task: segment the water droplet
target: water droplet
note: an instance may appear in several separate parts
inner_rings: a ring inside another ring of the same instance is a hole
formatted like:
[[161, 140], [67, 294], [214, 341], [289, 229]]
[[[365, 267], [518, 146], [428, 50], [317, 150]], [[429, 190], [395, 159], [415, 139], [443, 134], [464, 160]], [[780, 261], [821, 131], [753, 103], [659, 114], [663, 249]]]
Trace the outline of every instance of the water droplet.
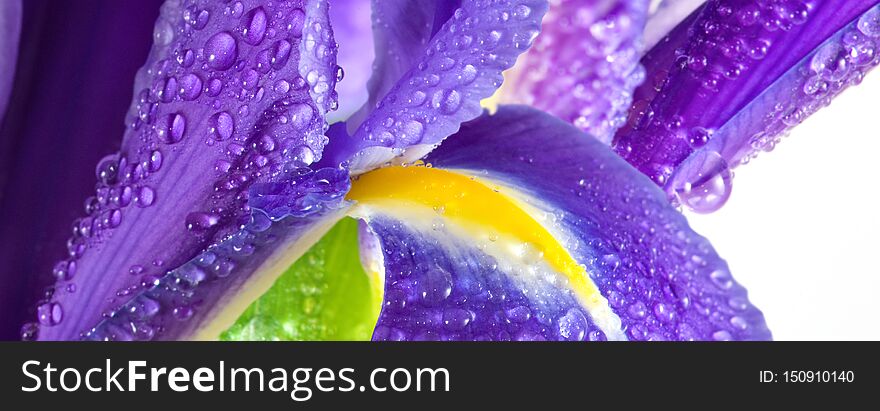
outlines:
[[192, 233], [197, 234], [202, 234], [214, 227], [219, 223], [220, 219], [216, 214], [200, 212], [194, 212], [187, 215], [185, 219], [186, 228]]
[[151, 151], [150, 157], [147, 163], [147, 170], [150, 172], [156, 172], [162, 167], [163, 157], [161, 151], [157, 150]]
[[464, 329], [473, 320], [474, 314], [470, 311], [466, 309], [456, 308], [445, 309], [443, 313], [443, 324], [445, 328], [452, 331], [456, 331]]
[[252, 45], [258, 45], [263, 39], [265, 35], [268, 21], [266, 14], [263, 7], [257, 7], [249, 12], [244, 17], [246, 23], [246, 27], [242, 33], [246, 42]]
[[582, 341], [586, 335], [587, 327], [587, 321], [583, 313], [579, 310], [572, 308], [567, 311], [567, 313], [558, 320], [558, 331], [560, 336], [566, 340], [573, 341]]
[[291, 43], [286, 40], [279, 40], [272, 45], [271, 60], [271, 64], [274, 69], [281, 69], [287, 62], [290, 56], [291, 51], [292, 47]]
[[96, 175], [99, 181], [105, 185], [113, 185], [118, 181], [120, 160], [118, 155], [115, 154], [106, 156], [100, 160], [96, 168]]
[[462, 103], [461, 94], [455, 90], [437, 90], [432, 97], [432, 106], [440, 110], [441, 113], [448, 114], [453, 114], [460, 108]]
[[718, 152], [704, 149], [696, 152], [683, 162], [675, 172], [667, 186], [667, 191], [671, 191], [681, 204], [698, 213], [709, 213], [718, 209], [725, 204], [730, 195], [732, 186], [732, 174], [726, 162]]
[[200, 96], [202, 92], [203, 86], [202, 80], [200, 79], [198, 75], [190, 73], [180, 78], [180, 84], [179, 95], [185, 100], [190, 101], [194, 100]]
[[428, 306], [433, 306], [443, 301], [450, 295], [452, 288], [452, 279], [450, 274], [445, 270], [436, 266], [427, 270], [423, 278], [417, 285], [417, 291], [423, 303]]
[[475, 67], [470, 64], [466, 64], [462, 69], [457, 78], [460, 85], [467, 85], [473, 82], [476, 78], [478, 73]]
[[722, 290], [728, 290], [732, 288], [733, 284], [733, 280], [728, 270], [724, 268], [720, 268], [711, 272], [709, 276], [711, 280], [716, 286]]
[[857, 23], [858, 30], [871, 37], [880, 37], [880, 6], [875, 6], [860, 17]]
[[142, 186], [138, 192], [136, 200], [137, 205], [141, 207], [149, 207], [154, 203], [155, 199], [155, 193], [153, 189], [147, 186]]
[[235, 39], [229, 32], [221, 32], [212, 36], [205, 44], [205, 54], [207, 55], [208, 65], [212, 68], [219, 70], [226, 70], [233, 66], [237, 57], [237, 44]]
[[39, 323], [45, 326], [54, 326], [61, 322], [63, 318], [63, 310], [60, 304], [53, 302], [48, 302], [37, 306], [37, 313]]
[[717, 331], [712, 334], [712, 338], [716, 341], [728, 341], [732, 340], [732, 336], [731, 335], [728, 331], [724, 330], [720, 330], [718, 331]]
[[228, 112], [220, 112], [211, 116], [208, 121], [208, 133], [211, 138], [218, 141], [222, 141], [230, 138], [234, 131], [234, 119]]
[[647, 313], [647, 308], [644, 303], [640, 301], [637, 301], [628, 307], [628, 312], [631, 318], [636, 319], [641, 319], [645, 317]]
[[177, 113], [167, 115], [165, 128], [159, 131], [159, 137], [164, 143], [171, 144], [179, 142], [183, 137], [186, 130], [186, 119], [182, 114]]
[[37, 339], [39, 328], [38, 323], [31, 322], [23, 325], [20, 332], [20, 336], [23, 341], [33, 341]]
[[154, 41], [156, 45], [161, 46], [165, 46], [171, 43], [174, 38], [174, 31], [170, 24], [165, 20], [160, 18], [156, 23], [153, 34]]
[[520, 305], [505, 311], [505, 315], [508, 322], [513, 323], [522, 323], [528, 321], [531, 317], [531, 311], [528, 307]]
[[210, 80], [208, 84], [207, 90], [207, 94], [212, 97], [219, 95], [223, 88], [223, 84], [221, 80], [215, 78]]
[[175, 307], [172, 311], [172, 315], [179, 320], [183, 321], [188, 319], [192, 317], [194, 313], [194, 311], [192, 307], [184, 305], [184, 306]]

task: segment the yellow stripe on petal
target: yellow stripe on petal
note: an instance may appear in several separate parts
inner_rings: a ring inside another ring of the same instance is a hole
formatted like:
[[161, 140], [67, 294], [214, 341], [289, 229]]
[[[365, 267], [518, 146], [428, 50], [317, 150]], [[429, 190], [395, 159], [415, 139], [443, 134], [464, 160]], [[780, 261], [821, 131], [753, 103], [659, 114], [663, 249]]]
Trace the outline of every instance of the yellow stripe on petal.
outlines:
[[624, 339], [620, 326], [620, 321], [589, 276], [584, 266], [580, 265], [553, 235], [527, 211], [532, 208], [505, 192], [510, 190], [462, 173], [422, 166], [414, 167], [391, 166], [375, 170], [362, 175], [355, 179], [347, 198], [358, 203], [352, 210], [353, 215], [370, 213], [359, 208], [377, 209], [391, 215], [412, 215], [415, 208], [429, 209], [446, 220], [462, 228], [475, 240], [481, 240], [486, 237], [495, 244], [503, 244], [513, 254], [530, 261], [535, 257], [542, 259], [555, 271], [564, 275], [582, 306], [587, 309], [594, 321], [609, 339]]

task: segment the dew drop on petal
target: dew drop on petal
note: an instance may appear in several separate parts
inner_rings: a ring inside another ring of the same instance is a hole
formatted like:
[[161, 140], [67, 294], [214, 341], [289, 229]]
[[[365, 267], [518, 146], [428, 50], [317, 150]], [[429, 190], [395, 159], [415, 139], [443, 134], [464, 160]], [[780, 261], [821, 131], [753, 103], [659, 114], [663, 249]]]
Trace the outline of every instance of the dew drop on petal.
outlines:
[[701, 150], [696, 152], [683, 162], [668, 183], [667, 188], [675, 197], [679, 203], [698, 213], [709, 213], [715, 211], [725, 204], [730, 195], [732, 186], [732, 173], [723, 157], [717, 152], [710, 150]]
[[246, 22], [246, 26], [242, 33], [246, 42], [252, 45], [258, 45], [263, 39], [265, 35], [268, 21], [266, 13], [262, 7], [257, 7], [246, 14], [244, 18]]
[[226, 70], [232, 67], [236, 60], [237, 56], [237, 43], [234, 37], [229, 32], [220, 32], [209, 38], [205, 45], [205, 53], [207, 57], [209, 67], [219, 70]]
[[234, 131], [234, 119], [228, 112], [220, 112], [211, 116], [208, 121], [208, 132], [211, 138], [218, 141], [222, 141], [230, 138]]
[[198, 75], [190, 73], [180, 78], [180, 84], [179, 95], [185, 100], [190, 101], [194, 100], [200, 96], [202, 92], [203, 86], [202, 80], [200, 79]]
[[63, 310], [60, 304], [53, 302], [47, 302], [37, 307], [38, 320], [42, 325], [49, 326], [53, 326], [59, 324], [63, 318]]

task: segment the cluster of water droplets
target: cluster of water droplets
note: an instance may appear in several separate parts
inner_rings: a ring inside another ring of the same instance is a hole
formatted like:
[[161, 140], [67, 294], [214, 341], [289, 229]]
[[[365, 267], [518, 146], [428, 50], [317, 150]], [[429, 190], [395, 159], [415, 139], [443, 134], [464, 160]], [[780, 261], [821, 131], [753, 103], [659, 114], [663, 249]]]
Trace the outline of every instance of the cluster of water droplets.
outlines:
[[458, 129], [460, 122], [476, 117], [481, 113], [480, 100], [490, 96], [502, 84], [501, 72], [513, 65], [518, 55], [528, 49], [537, 34], [546, 5], [534, 0], [466, 0], [427, 44], [423, 55], [417, 59], [415, 65], [381, 101], [354, 135], [361, 143], [360, 149], [377, 146], [400, 150], [416, 144], [435, 144]]
[[759, 131], [753, 133], [749, 139], [749, 151], [745, 154], [740, 154], [737, 159], [738, 164], [745, 164], [763, 151], [772, 151], [776, 144], [794, 127], [815, 112], [829, 104], [833, 98], [848, 87], [860, 83], [868, 71], [880, 64], [880, 6], [875, 6], [821, 45], [790, 74], [794, 79], [786, 81], [786, 86], [790, 87], [791, 98], [779, 102], [764, 117]]
[[[103, 158], [98, 165], [96, 194], [85, 201], [86, 217], [75, 220], [68, 245], [69, 257], [58, 263], [53, 271], [57, 281], [53, 292], [76, 293], [77, 262], [86, 251], [103, 241], [137, 209], [153, 207], [171, 190], [211, 193], [209, 198], [200, 199], [196, 208], [184, 213], [172, 229], [185, 229], [202, 242], [209, 240], [222, 227], [229, 227], [220, 234], [229, 235], [251, 219], [247, 190], [254, 182], [280, 180], [290, 167], [304, 167], [318, 160], [326, 142], [324, 114], [336, 107], [335, 83], [341, 79], [341, 69], [335, 65], [336, 45], [327, 20], [327, 0], [282, 0], [268, 3], [244, 0], [218, 4], [201, 0], [169, 0], [163, 5], [154, 29], [154, 45], [146, 65], [138, 74], [121, 153]], [[129, 272], [144, 279], [116, 292], [123, 298], [163, 274], [164, 261], [133, 261]], [[198, 170], [208, 187], [175, 187], [175, 181], [163, 181], [163, 175], [176, 174], [189, 163], [213, 165], [213, 171]], [[65, 311], [49, 292], [37, 308], [39, 325], [52, 326], [61, 322]], [[21, 333], [24, 339], [36, 338], [38, 324], [27, 324]]]
[[647, 2], [617, 2], [608, 10], [573, 0], [565, 0], [554, 4], [544, 21], [543, 30], [515, 73], [515, 88], [502, 98], [506, 101], [524, 103], [546, 111], [568, 121], [604, 142], [610, 143], [614, 133], [624, 122], [633, 98], [632, 92], [644, 79], [644, 69], [639, 63], [641, 52], [641, 41]]
[[350, 186], [348, 174], [344, 169], [326, 168], [315, 171], [307, 167], [297, 167], [284, 170], [285, 182], [261, 183], [254, 185], [250, 205], [253, 210], [247, 222], [236, 232], [227, 236], [193, 259], [163, 275], [145, 275], [140, 284], [118, 294], [124, 303], [103, 313], [103, 320], [95, 327], [83, 333], [82, 338], [93, 340], [136, 340], [171, 339], [197, 329], [217, 302], [237, 292], [236, 288], [249, 280], [266, 258], [287, 242], [305, 235], [328, 212], [345, 206], [344, 196]]
[[589, 177], [576, 181], [575, 196], [587, 205], [584, 209], [601, 211], [601, 217], [579, 210], [563, 215], [560, 222], [572, 235], [567, 248], [589, 256], [585, 263], [592, 279], [622, 321], [625, 334], [630, 340], [719, 340], [765, 338], [769, 336], [757, 311], [748, 301], [745, 290], [734, 281], [727, 267], [714, 251], [708, 241], [691, 231], [681, 215], [669, 206], [665, 199], [631, 183]]
[[819, 46], [726, 124], [715, 132], [714, 141], [691, 155], [679, 165], [667, 187], [678, 202], [696, 211], [711, 212], [722, 206], [731, 192], [732, 168], [749, 162], [762, 152], [772, 151], [785, 135], [808, 117], [831, 102], [833, 98], [848, 87], [860, 83], [868, 71], [880, 64], [877, 51], [880, 46], [880, 6], [875, 6], [839, 31]]

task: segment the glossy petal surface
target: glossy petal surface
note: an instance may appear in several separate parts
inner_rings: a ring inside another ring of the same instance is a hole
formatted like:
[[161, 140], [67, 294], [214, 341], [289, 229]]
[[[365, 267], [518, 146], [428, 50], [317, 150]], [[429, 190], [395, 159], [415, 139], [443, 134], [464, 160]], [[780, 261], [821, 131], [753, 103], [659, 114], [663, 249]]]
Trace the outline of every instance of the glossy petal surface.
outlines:
[[520, 103], [530, 105], [568, 121], [609, 145], [615, 132], [625, 121], [627, 111], [632, 102], [632, 92], [644, 80], [644, 69], [638, 64], [642, 53], [641, 40], [648, 9], [648, 2], [643, 0], [619, 1], [594, 1], [563, 0], [554, 3], [544, 20], [541, 34], [513, 71], [506, 75], [510, 82], [502, 91], [501, 103]]
[[[461, 237], [456, 217], [472, 193], [449, 196], [446, 203], [435, 204], [434, 219], [412, 218], [412, 208], [383, 208], [374, 201], [355, 206], [365, 216], [381, 243], [386, 274], [385, 301], [374, 338], [385, 339], [439, 338], [444, 339], [570, 339], [663, 339], [684, 340], [767, 339], [771, 337], [760, 312], [749, 303], [744, 289], [732, 279], [726, 265], [705, 239], [691, 231], [682, 215], [670, 207], [663, 192], [598, 141], [587, 138], [571, 125], [523, 106], [502, 106], [498, 113], [470, 122], [425, 159], [432, 167], [475, 178], [500, 194], [516, 200], [574, 259], [585, 277], [570, 276], [579, 269], [570, 265], [565, 277], [541, 267], [554, 251], [537, 243], [504, 243], [504, 232], [522, 224], [522, 220], [511, 221], [499, 231], [473, 228], [469, 237]], [[597, 289], [602, 298], [583, 300], [583, 287]], [[414, 189], [400, 181], [387, 191]], [[446, 312], [460, 329], [445, 328]], [[430, 192], [443, 186], [416, 180]], [[499, 258], [507, 250], [519, 250], [513, 257]], [[521, 328], [511, 316], [530, 320]], [[358, 180], [352, 193], [358, 195]]]
[[[697, 211], [710, 212], [721, 206], [730, 194], [730, 168], [738, 164], [750, 145], [760, 148], [827, 102], [840, 90], [853, 83], [876, 64], [873, 10], [876, 1], [787, 1], [772, 4], [759, 1], [714, 0], [709, 2], [692, 18], [687, 19], [644, 58], [653, 60], [648, 66], [646, 92], [638, 91], [629, 122], [615, 137], [616, 151], [685, 204]], [[715, 144], [738, 145], [721, 153], [702, 149], [724, 127], [737, 137], [727, 137]], [[677, 182], [670, 185], [670, 180], [683, 160], [699, 149], [700, 167], [690, 166], [676, 177]], [[734, 117], [743, 122], [746, 117], [753, 126], [726, 126]]]
[[[83, 333], [100, 338], [121, 333], [100, 328], [97, 333], [87, 331], [143, 290], [155, 287], [155, 277], [169, 277], [210, 246], [235, 247], [224, 243], [249, 234], [238, 230], [251, 219], [247, 190], [253, 183], [271, 181], [319, 158], [324, 144], [325, 113], [333, 106], [336, 76], [335, 45], [328, 21], [326, 0], [279, 2], [245, 1], [230, 4], [194, 1], [165, 2], [154, 28], [154, 45], [146, 64], [136, 76], [135, 91], [121, 152], [100, 161], [96, 170], [99, 180], [95, 196], [86, 201], [88, 216], [78, 220], [69, 245], [70, 257], [56, 265], [57, 290], [74, 283], [77, 292], [59, 292], [41, 307], [59, 308], [65, 314], [41, 319], [40, 339], [74, 339]], [[180, 336], [197, 328], [199, 320], [178, 326], [162, 325], [167, 334]], [[209, 291], [199, 298], [211, 299], [233, 288]], [[244, 266], [261, 265], [259, 258]], [[248, 276], [235, 276], [236, 281], [244, 281]], [[162, 312], [163, 318], [170, 318], [171, 312]], [[293, 238], [300, 233], [291, 228]]]
[[[380, 60], [381, 88], [389, 89], [349, 139], [337, 139], [331, 146], [332, 160], [336, 164], [349, 160], [354, 174], [369, 170], [400, 155], [406, 158], [417, 158], [458, 129], [461, 122], [474, 118], [481, 113], [480, 100], [490, 96], [502, 84], [501, 72], [514, 64], [517, 56], [528, 48], [540, 29], [540, 21], [546, 10], [546, 2], [535, 0], [509, 0], [487, 1], [466, 0], [440, 25], [428, 42], [424, 43], [417, 52], [411, 49], [417, 47], [409, 39], [406, 43], [390, 42], [389, 53], [404, 53], [397, 45], [405, 47], [407, 56], [417, 56], [391, 87], [385, 79], [395, 77], [386, 73], [397, 73], [404, 59], [399, 60], [384, 58]], [[427, 16], [422, 16], [424, 21], [414, 26], [422, 28], [421, 34], [427, 33]], [[377, 44], [386, 44], [379, 39], [393, 33], [377, 33]], [[383, 64], [393, 64], [396, 69], [381, 68]], [[380, 80], [376, 80], [371, 88], [375, 89]], [[381, 92], [372, 93], [377, 97]]]

